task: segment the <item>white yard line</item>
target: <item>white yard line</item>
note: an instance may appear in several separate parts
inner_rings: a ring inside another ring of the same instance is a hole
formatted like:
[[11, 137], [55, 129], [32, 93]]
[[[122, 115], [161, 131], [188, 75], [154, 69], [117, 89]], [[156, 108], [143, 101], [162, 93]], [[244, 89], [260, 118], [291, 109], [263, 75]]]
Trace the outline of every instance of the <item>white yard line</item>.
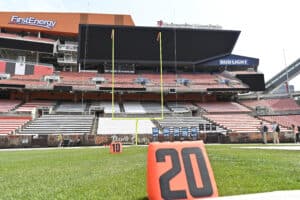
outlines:
[[[295, 145], [281, 146], [277, 146], [271, 145], [273, 146], [255, 146], [239, 147], [231, 147], [234, 148], [251, 149], [259, 149], [274, 150], [295, 150], [299, 151], [300, 149], [300, 145]], [[299, 198], [300, 200], [300, 197]]]
[[[83, 146], [67, 147], [51, 147], [35, 148], [14, 148], [0, 149], [0, 152], [15, 151], [23, 151], [40, 150], [62, 150], [67, 149], [65, 150], [80, 149], [86, 149], [101, 148], [105, 148], [109, 149], [110, 148], [109, 145], [107, 146]], [[136, 146], [134, 145], [124, 145], [121, 147], [125, 148], [133, 146]], [[137, 145], [140, 146], [148, 146], [146, 145]]]
[[300, 190], [292, 190], [290, 191], [278, 191], [263, 193], [250, 194], [231, 196], [222, 197], [210, 198], [206, 198], [204, 199], [211, 200], [299, 200], [300, 198]]
[[4, 149], [0, 149], [0, 152], [7, 151], [23, 151], [40, 150], [55, 150], [72, 149], [78, 149], [95, 148], [109, 148], [109, 146], [84, 146], [80, 146], [78, 147], [53, 147], [37, 148], [12, 148]]

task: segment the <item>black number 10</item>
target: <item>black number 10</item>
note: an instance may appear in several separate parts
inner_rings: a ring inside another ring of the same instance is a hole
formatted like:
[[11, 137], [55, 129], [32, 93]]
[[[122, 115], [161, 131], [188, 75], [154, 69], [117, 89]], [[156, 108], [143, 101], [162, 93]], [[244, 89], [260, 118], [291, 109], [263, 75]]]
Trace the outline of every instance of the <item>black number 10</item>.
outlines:
[[[203, 197], [211, 196], [213, 192], [211, 183], [202, 150], [196, 147], [188, 147], [181, 149], [181, 155], [184, 167], [186, 178], [188, 184], [188, 188], [191, 195], [196, 198]], [[182, 199], [187, 198], [186, 190], [172, 190], [171, 191], [169, 181], [182, 171], [181, 170], [179, 156], [177, 150], [170, 148], [166, 149], [158, 149], [156, 152], [156, 162], [165, 162], [165, 157], [170, 155], [172, 164], [172, 168], [170, 169], [160, 176], [159, 180], [161, 193], [162, 198], [167, 199]], [[200, 173], [203, 186], [202, 188], [198, 188], [196, 184], [195, 176], [193, 171], [193, 167], [191, 162], [190, 155], [194, 154], [197, 161], [197, 166]]]
[[120, 152], [120, 144], [118, 143], [114, 144], [113, 145], [113, 152]]

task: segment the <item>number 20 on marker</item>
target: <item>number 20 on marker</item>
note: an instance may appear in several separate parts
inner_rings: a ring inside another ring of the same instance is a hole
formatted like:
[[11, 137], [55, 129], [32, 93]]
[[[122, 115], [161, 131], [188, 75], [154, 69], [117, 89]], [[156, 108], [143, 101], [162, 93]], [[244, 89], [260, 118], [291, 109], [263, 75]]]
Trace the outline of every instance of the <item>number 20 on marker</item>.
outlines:
[[204, 145], [202, 141], [196, 141], [192, 142], [184, 142], [162, 143], [150, 143], [148, 151], [147, 176], [147, 189], [149, 200], [170, 199], [198, 199], [218, 196], [217, 188], [214, 177]]

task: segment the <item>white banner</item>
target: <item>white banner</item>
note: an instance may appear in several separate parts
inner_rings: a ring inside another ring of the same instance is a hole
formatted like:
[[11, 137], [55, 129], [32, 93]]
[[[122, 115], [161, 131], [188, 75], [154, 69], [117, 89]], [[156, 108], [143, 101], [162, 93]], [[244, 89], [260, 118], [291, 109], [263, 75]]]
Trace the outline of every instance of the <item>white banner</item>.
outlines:
[[25, 74], [25, 70], [26, 64], [24, 63], [16, 63], [15, 68], [15, 74], [18, 75], [24, 75]]

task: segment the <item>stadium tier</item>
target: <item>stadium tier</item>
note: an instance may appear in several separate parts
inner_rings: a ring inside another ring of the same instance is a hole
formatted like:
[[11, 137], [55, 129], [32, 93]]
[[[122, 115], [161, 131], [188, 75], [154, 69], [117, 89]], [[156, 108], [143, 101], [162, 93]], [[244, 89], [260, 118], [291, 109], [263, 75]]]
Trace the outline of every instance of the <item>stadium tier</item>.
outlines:
[[31, 120], [31, 117], [27, 117], [13, 116], [0, 116], [0, 134], [14, 134], [19, 130], [27, 123]]
[[29, 123], [26, 127], [19, 131], [20, 134], [38, 134], [42, 135], [55, 134], [69, 134], [78, 135], [87, 134], [91, 134], [93, 123], [94, 116], [90, 115], [44, 115], [36, 119]]
[[21, 101], [19, 100], [1, 100], [0, 98], [0, 112], [8, 112], [14, 109], [20, 104], [21, 104]]
[[41, 101], [35, 100], [33, 101], [32, 101], [20, 104], [20, 105], [10, 112], [10, 115], [30, 116], [33, 119], [42, 115], [43, 114], [48, 114], [52, 112], [52, 110], [56, 104], [56, 102], [50, 101]]
[[87, 107], [86, 103], [60, 103], [62, 104], [58, 105], [55, 111], [57, 113], [84, 113], [86, 111]]
[[249, 109], [235, 102], [208, 102], [206, 103], [196, 103], [197, 105], [205, 111], [209, 113], [248, 113], [252, 111]]
[[[204, 117], [209, 120], [226, 129], [232, 132], [239, 133], [260, 133], [259, 129], [261, 120], [258, 119], [251, 116], [247, 114], [205, 114]], [[290, 130], [285, 127], [281, 127], [281, 132], [291, 132], [291, 130]], [[266, 124], [269, 128], [269, 130], [273, 130], [271, 128], [271, 124], [270, 122], [266, 122]]]
[[98, 107], [98, 110], [103, 110], [104, 112], [104, 114], [111, 114], [112, 112], [116, 113], [120, 113], [121, 112], [119, 104], [116, 101], [114, 104], [114, 111], [113, 108], [112, 102], [93, 102], [90, 108], [92, 109], [96, 107]]
[[3, 88], [21, 88], [51, 90], [66, 86], [70, 87], [69, 91], [97, 91], [101, 90], [105, 91], [110, 90], [113, 86], [117, 89], [143, 91], [149, 91], [160, 92], [160, 86], [167, 92], [174, 87], [175, 92], [181, 92], [225, 91], [244, 91], [250, 89], [240, 81], [236, 80], [232, 80], [224, 77], [220, 74], [213, 75], [205, 73], [176, 75], [174, 74], [162, 74], [163, 81], [161, 85], [160, 80], [160, 74], [116, 74], [114, 78], [114, 85], [112, 82], [112, 73], [101, 74], [86, 72], [62, 72], [43, 76], [39, 74], [35, 75], [13, 75], [8, 78], [0, 80], [0, 86]]
[[193, 104], [190, 102], [167, 102], [167, 107], [174, 113], [184, 113], [192, 111], [194, 111], [198, 110], [198, 107]]
[[292, 111], [299, 110], [300, 112], [300, 107], [293, 99], [289, 98], [282, 99], [282, 98], [280, 99], [270, 99], [252, 100], [244, 100], [239, 102], [244, 105], [253, 109], [255, 109], [258, 107], [266, 107], [272, 110], [273, 111]]
[[123, 104], [124, 108], [124, 112], [130, 114], [145, 114], [147, 113], [152, 114], [150, 113], [158, 114], [162, 112], [166, 113], [170, 112], [165, 106], [161, 107], [160, 103], [151, 102], [153, 103], [147, 102], [124, 102]]
[[275, 121], [277, 123], [283, 126], [291, 128], [293, 123], [296, 126], [300, 126], [300, 115], [277, 115], [273, 116], [260, 116], [259, 118], [264, 120], [270, 122], [270, 123]]

